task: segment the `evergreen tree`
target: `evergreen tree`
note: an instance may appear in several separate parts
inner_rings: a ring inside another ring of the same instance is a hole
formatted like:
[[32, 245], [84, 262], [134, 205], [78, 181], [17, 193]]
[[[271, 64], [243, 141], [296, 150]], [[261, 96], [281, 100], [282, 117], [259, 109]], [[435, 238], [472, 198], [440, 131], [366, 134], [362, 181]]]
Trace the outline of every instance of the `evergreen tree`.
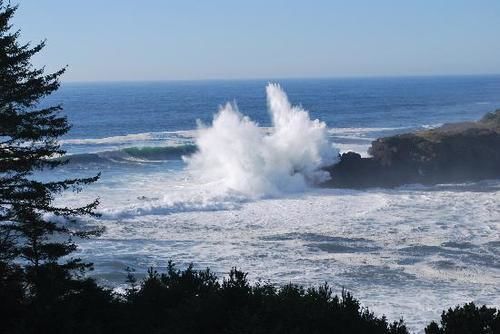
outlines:
[[46, 74], [44, 68], [35, 68], [31, 63], [31, 58], [45, 47], [45, 40], [33, 46], [29, 43], [20, 43], [20, 30], [13, 30], [10, 22], [18, 7], [0, 0], [0, 289], [12, 289], [11, 285], [14, 276], [17, 281], [22, 277], [23, 286], [30, 297], [37, 299], [50, 297], [54, 298], [68, 291], [79, 280], [73, 279], [74, 273], [89, 268], [90, 264], [84, 263], [79, 259], [60, 260], [67, 257], [77, 248], [71, 237], [87, 237], [100, 233], [96, 229], [84, 231], [73, 224], [78, 216], [95, 215], [98, 199], [82, 207], [59, 207], [54, 205], [55, 196], [66, 190], [80, 191], [83, 186], [96, 181], [100, 175], [89, 178], [78, 178], [49, 182], [39, 181], [34, 173], [46, 169], [52, 169], [64, 163], [61, 159], [53, 159], [65, 154], [58, 143], [58, 138], [68, 132], [70, 127], [60, 105], [40, 107], [40, 101], [58, 89], [60, 76], [65, 72], [65, 67], [53, 73]]

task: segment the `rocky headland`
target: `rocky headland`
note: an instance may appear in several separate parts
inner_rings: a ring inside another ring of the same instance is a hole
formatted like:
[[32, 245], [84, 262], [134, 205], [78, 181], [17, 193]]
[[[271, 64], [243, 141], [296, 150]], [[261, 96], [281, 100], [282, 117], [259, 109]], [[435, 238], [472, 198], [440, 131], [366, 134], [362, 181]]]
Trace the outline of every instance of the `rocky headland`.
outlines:
[[500, 178], [500, 109], [486, 115], [477, 122], [450, 123], [434, 129], [403, 134], [381, 138], [373, 141], [369, 150], [370, 157], [362, 158], [360, 154], [353, 152], [342, 153], [339, 163], [326, 168], [332, 178], [323, 186], [331, 187], [354, 188], [379, 187], [393, 187], [408, 184], [426, 184], [453, 183], [496, 178]]

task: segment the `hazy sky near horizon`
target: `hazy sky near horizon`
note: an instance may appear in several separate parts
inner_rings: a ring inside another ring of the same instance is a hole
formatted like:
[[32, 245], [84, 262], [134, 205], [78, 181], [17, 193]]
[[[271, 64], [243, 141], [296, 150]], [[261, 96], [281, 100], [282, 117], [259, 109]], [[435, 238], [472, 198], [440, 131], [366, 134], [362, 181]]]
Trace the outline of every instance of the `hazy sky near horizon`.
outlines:
[[365, 76], [475, 74], [500, 74], [500, 0], [422, 0], [418, 1], [384, 0], [353, 0], [347, 1], [325, 0], [250, 0], [246, 1], [224, 0], [120, 0], [93, 0], [79, 1], [57, 0], [19, 0], [20, 7], [14, 20], [15, 27], [21, 29], [23, 41], [47, 39], [47, 46], [35, 60], [37, 65], [46, 65], [49, 71], [67, 64], [69, 68], [63, 80], [78, 81], [209, 79]]

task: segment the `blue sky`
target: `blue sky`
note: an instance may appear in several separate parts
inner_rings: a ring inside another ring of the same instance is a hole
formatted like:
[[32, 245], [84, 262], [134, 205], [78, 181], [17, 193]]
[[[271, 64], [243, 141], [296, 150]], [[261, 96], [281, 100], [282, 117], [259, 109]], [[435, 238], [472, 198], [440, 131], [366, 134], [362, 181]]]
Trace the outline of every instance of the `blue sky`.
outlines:
[[500, 74], [500, 0], [415, 0], [411, 1], [393, 0], [295, 0], [141, 0], [91, 0], [79, 1], [57, 0], [22, 0], [14, 24], [22, 30], [23, 39], [35, 41], [47, 38], [47, 47], [35, 60], [36, 64], [45, 64], [50, 71], [68, 63], [69, 69], [63, 80], [79, 81], [209, 79], [368, 76], [475, 74]]

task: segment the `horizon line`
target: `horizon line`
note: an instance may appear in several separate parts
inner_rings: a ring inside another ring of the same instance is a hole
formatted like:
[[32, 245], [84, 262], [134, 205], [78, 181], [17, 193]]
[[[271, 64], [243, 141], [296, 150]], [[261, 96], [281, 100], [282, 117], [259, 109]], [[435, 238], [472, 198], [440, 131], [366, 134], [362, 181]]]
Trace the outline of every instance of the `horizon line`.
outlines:
[[137, 79], [85, 80], [61, 80], [61, 83], [66, 84], [93, 83], [142, 83], [179, 82], [211, 82], [215, 81], [219, 82], [226, 81], [262, 81], [295, 80], [338, 80], [361, 79], [386, 79], [409, 78], [426, 78], [449, 77], [491, 77], [500, 76], [500, 72], [498, 73], [475, 73], [453, 74], [405, 74], [401, 75], [397, 74], [393, 75], [356, 75], [334, 76], [301, 76], [279, 77], [253, 77], [219, 78], [177, 79]]

